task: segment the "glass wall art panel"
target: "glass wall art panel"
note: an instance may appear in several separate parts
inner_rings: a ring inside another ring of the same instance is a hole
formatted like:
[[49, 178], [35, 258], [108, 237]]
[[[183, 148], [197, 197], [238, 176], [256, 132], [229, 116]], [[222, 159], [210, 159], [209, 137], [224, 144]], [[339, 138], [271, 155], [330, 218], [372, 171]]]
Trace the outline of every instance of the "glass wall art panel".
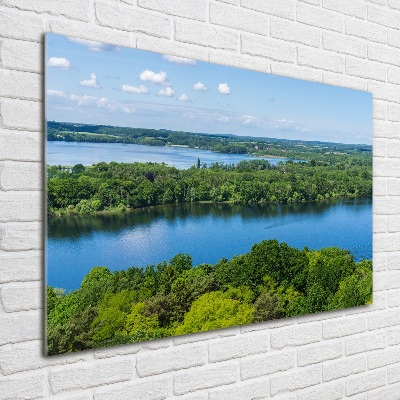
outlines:
[[372, 299], [372, 97], [370, 93], [179, 57], [53, 34], [46, 34], [46, 173], [47, 221], [46, 254], [47, 314], [46, 318], [47, 354], [51, 355], [144, 341], [369, 304]]

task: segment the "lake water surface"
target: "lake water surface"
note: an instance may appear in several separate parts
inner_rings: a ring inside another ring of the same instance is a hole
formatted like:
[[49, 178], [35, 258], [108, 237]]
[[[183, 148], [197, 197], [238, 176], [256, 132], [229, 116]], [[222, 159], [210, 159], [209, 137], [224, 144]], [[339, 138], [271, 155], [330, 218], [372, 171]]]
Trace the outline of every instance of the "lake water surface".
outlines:
[[[248, 155], [218, 153], [206, 150], [187, 148], [172, 146], [150, 146], [134, 144], [110, 143], [65, 142], [63, 141], [47, 141], [47, 165], [60, 165], [73, 166], [77, 164], [82, 164], [86, 166], [101, 162], [106, 162], [108, 163], [112, 161], [129, 163], [138, 162], [163, 162], [171, 166], [181, 169], [189, 168], [197, 163], [199, 157], [201, 164], [205, 163], [210, 164], [216, 162], [228, 164], [237, 163], [243, 160], [255, 159]], [[274, 165], [281, 161], [286, 161], [286, 158], [266, 158], [270, 163]]]
[[349, 249], [357, 260], [364, 258], [372, 259], [372, 199], [348, 199], [342, 200], [290, 205], [256, 205], [206, 204], [171, 204], [140, 209], [125, 213], [52, 218], [48, 221], [47, 265], [47, 276], [48, 284], [70, 290], [77, 289], [85, 275], [95, 266], [107, 266], [110, 270], [125, 269], [131, 266], [141, 267], [170, 259], [178, 253], [187, 253], [192, 256], [194, 266], [203, 263], [215, 263], [223, 257], [230, 258], [234, 255], [249, 252], [252, 245], [266, 239], [276, 239], [298, 248], [318, 249], [329, 246], [336, 246]]

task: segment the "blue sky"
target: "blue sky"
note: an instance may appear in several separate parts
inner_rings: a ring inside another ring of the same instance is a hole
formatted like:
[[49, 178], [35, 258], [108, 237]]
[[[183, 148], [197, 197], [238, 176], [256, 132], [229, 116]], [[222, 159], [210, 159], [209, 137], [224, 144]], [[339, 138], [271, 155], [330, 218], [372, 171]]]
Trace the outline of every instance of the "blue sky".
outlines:
[[47, 33], [46, 40], [46, 60], [47, 120], [174, 130], [195, 132], [338, 142], [372, 144], [372, 94], [364, 92], [237, 68], [133, 49]]

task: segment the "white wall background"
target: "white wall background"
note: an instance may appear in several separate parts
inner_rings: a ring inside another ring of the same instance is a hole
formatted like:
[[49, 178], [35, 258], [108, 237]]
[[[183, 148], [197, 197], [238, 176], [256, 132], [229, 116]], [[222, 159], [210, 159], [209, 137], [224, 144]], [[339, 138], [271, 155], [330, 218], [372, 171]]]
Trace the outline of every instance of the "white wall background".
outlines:
[[[317, 399], [392, 400], [400, 397], [400, 0], [24, 0], [0, 0], [0, 399], [159, 400], [244, 400], [268, 398], [302, 400]], [[43, 285], [43, 197], [44, 87], [44, 32], [51, 32], [171, 54], [373, 92], [374, 122], [374, 304], [366, 307], [302, 317], [77, 354], [47, 358], [43, 357], [42, 295]]]

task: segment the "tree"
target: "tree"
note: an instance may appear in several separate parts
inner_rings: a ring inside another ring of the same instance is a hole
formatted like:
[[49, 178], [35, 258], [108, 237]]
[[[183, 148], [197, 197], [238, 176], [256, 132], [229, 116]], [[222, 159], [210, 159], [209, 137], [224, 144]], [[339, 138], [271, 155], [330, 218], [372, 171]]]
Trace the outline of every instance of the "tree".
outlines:
[[176, 335], [210, 330], [250, 323], [254, 321], [254, 308], [251, 304], [230, 298], [229, 295], [219, 291], [207, 293], [198, 298], [192, 305], [190, 309], [185, 315], [183, 324], [177, 327], [175, 331]]

